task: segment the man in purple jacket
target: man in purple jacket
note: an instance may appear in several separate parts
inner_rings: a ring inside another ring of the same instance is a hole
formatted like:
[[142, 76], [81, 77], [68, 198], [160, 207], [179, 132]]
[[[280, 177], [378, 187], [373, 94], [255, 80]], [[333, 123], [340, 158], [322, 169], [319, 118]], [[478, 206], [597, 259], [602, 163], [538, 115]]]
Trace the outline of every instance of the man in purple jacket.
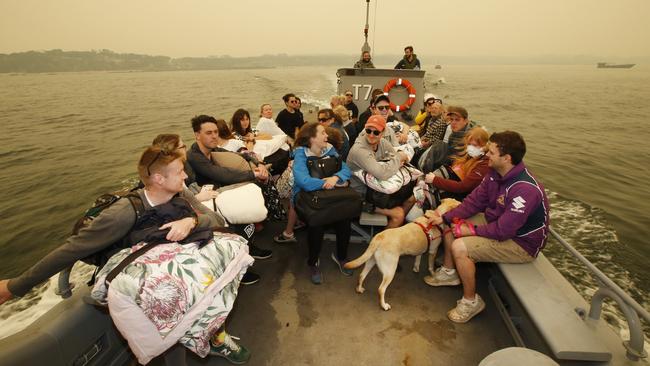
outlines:
[[432, 286], [450, 286], [463, 284], [463, 298], [457, 302], [457, 306], [447, 313], [450, 320], [459, 323], [465, 323], [484, 309], [485, 304], [475, 289], [475, 262], [524, 263], [533, 261], [546, 243], [549, 221], [549, 204], [543, 187], [528, 170], [522, 160], [527, 148], [523, 139], [517, 132], [506, 131], [491, 135], [488, 153], [490, 171], [477, 188], [456, 208], [437, 218], [433, 223], [450, 225], [452, 229], [444, 238], [445, 252], [443, 265], [431, 276], [424, 277], [425, 282]]

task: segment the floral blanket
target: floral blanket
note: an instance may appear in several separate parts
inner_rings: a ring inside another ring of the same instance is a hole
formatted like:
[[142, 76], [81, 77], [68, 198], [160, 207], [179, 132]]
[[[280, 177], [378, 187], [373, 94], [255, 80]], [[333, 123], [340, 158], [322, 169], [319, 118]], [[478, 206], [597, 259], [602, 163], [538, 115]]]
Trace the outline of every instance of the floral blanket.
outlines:
[[248, 247], [245, 239], [235, 234], [215, 233], [214, 238], [201, 248], [196, 244], [184, 244], [172, 243], [158, 245], [133, 261], [106, 287], [105, 279], [109, 272], [132, 252], [142, 247], [144, 243], [122, 250], [113, 256], [98, 274], [98, 279], [90, 295], [97, 301], [107, 303], [112, 319], [141, 364], [145, 364], [178, 342], [200, 356], [205, 357], [209, 352], [209, 340], [226, 319], [233, 306], [241, 279], [246, 270], [254, 261], [248, 254]]

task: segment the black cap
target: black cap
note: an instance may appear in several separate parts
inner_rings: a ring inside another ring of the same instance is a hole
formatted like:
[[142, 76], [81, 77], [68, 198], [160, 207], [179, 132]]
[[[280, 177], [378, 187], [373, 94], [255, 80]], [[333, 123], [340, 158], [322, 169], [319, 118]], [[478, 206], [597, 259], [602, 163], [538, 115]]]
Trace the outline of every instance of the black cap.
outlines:
[[374, 100], [373, 100], [371, 104], [374, 106], [380, 101], [384, 100], [385, 101], [389, 103], [390, 103], [390, 100], [388, 96], [384, 94], [379, 94], [381, 95], [376, 96]]

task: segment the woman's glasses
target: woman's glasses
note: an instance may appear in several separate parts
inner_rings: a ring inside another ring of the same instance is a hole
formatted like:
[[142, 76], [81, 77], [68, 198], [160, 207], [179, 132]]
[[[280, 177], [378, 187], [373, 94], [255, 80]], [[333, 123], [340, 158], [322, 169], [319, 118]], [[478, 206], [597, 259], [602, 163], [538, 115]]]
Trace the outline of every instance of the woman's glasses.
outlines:
[[377, 109], [381, 111], [386, 110], [387, 110], [391, 107], [388, 105], [384, 105], [386, 106], [376, 106]]

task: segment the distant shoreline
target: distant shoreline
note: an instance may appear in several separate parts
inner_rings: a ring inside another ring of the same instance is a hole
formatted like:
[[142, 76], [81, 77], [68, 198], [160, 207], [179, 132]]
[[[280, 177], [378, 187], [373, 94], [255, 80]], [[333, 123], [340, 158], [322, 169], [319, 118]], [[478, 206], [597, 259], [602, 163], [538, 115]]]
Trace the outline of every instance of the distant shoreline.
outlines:
[[[74, 51], [66, 51], [55, 49], [44, 51], [30, 51], [0, 55], [0, 73], [46, 73], [99, 71], [122, 72], [217, 70], [269, 69], [280, 67], [309, 66], [324, 66], [339, 65], [339, 67], [352, 67], [358, 56], [337, 54], [329, 55], [297, 55], [291, 56], [286, 54], [266, 55], [251, 57], [232, 57], [227, 55], [204, 57], [188, 57], [176, 58], [128, 53], [117, 53], [110, 50]], [[507, 56], [458, 57], [454, 56], [420, 56], [421, 62], [434, 64], [453, 65], [594, 65], [604, 59], [599, 56], [542, 56], [525, 57]], [[376, 65], [393, 65], [403, 56], [399, 55], [375, 55], [373, 60]], [[644, 61], [650, 62], [650, 58], [638, 58], [629, 62], [638, 64]]]

